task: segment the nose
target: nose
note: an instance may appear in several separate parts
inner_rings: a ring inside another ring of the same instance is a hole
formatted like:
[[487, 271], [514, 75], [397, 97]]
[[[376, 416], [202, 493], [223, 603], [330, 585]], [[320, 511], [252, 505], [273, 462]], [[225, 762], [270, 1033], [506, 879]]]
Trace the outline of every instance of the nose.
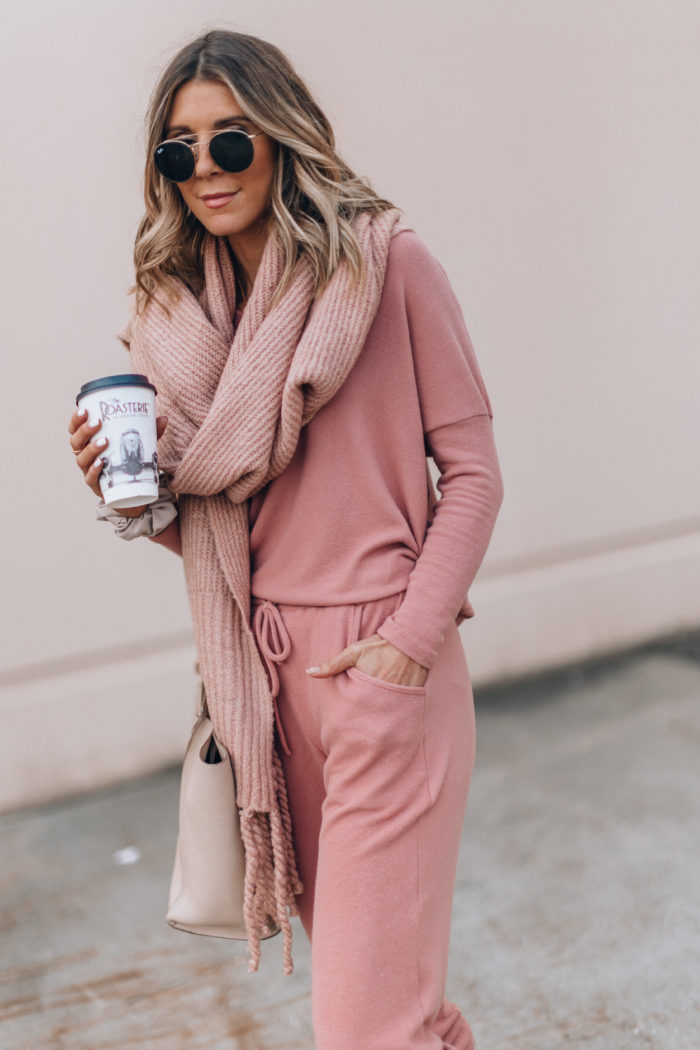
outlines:
[[200, 177], [205, 177], [215, 172], [220, 170], [211, 155], [209, 147], [209, 142], [205, 140], [204, 142], [199, 142], [194, 146], [195, 160], [195, 176]]

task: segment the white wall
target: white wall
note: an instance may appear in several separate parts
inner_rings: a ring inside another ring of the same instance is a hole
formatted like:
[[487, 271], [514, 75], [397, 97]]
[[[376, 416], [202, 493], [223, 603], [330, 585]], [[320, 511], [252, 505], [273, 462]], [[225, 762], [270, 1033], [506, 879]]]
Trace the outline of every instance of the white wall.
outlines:
[[585, 4], [572, 0], [449, 0], [318, 5], [309, 0], [194, 4], [173, 0], [37, 3], [9, 6], [0, 43], [3, 108], [3, 306], [0, 317], [5, 364], [0, 421], [4, 431], [3, 612], [0, 658], [0, 805], [8, 806], [128, 775], [181, 754], [193, 704], [192, 639], [181, 564], [147, 542], [123, 544], [94, 519], [95, 500], [83, 484], [68, 449], [67, 419], [81, 382], [128, 366], [128, 357], [113, 336], [125, 317], [133, 238], [140, 211], [142, 121], [148, 94], [162, 64], [204, 26], [226, 26], [269, 38], [291, 55], [328, 112], [349, 162], [397, 204], [443, 263], [461, 300], [493, 404], [506, 496], [490, 552], [472, 594], [478, 616], [461, 630], [476, 682], [519, 674], [700, 623], [700, 530], [698, 428], [698, 141], [696, 126], [700, 6], [681, 0], [618, 0]]

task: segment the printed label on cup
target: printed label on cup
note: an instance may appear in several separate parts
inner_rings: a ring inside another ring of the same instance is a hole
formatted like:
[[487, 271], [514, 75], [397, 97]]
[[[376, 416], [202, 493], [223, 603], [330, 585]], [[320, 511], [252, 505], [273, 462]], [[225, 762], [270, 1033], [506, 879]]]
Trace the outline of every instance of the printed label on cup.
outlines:
[[149, 504], [158, 498], [158, 467], [155, 410], [155, 388], [144, 375], [124, 374], [106, 377], [83, 384], [76, 400], [79, 409], [87, 408], [89, 421], [100, 419], [102, 425], [91, 440], [104, 436], [108, 438], [108, 446], [99, 453], [104, 464], [98, 478], [105, 503], [117, 509]]

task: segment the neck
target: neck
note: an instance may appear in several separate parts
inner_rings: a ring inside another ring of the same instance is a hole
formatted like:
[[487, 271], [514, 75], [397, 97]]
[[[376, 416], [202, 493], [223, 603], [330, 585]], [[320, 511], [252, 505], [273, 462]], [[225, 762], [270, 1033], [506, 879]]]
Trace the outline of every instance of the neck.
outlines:
[[253, 229], [248, 229], [242, 233], [229, 235], [227, 240], [234, 258], [239, 279], [244, 289], [246, 299], [248, 298], [252, 289], [263, 254], [267, 237], [267, 231], [265, 227], [260, 226]]

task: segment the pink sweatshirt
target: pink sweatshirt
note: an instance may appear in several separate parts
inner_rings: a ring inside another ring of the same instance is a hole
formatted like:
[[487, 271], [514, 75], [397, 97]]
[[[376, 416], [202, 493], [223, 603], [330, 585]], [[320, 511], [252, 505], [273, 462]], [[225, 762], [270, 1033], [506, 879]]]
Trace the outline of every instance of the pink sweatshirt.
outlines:
[[[405, 231], [392, 238], [380, 305], [357, 363], [336, 396], [302, 429], [296, 452], [285, 470], [250, 500], [251, 594], [277, 602], [321, 606], [364, 602], [407, 590], [399, 609], [377, 630], [379, 634], [424, 667], [432, 666], [448, 626], [459, 613], [474, 615], [467, 593], [487, 548], [502, 499], [502, 481], [492, 433], [492, 411], [457, 299], [440, 264], [412, 231]], [[426, 454], [432, 456], [440, 473], [438, 500], [428, 476]], [[177, 549], [172, 526], [155, 540]]]

